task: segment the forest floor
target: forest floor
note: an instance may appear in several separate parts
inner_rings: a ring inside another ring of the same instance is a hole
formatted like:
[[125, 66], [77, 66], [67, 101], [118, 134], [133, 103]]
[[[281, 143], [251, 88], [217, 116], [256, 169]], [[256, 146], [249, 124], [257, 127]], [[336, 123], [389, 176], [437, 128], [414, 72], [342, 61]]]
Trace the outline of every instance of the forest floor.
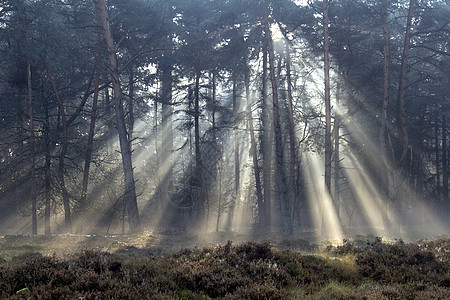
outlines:
[[157, 232], [149, 231], [139, 235], [105, 235], [14, 236], [0, 236], [0, 299], [234, 299], [450, 299], [450, 239], [443, 236], [411, 243], [401, 241], [388, 241], [374, 237], [358, 237], [345, 240], [337, 246], [324, 242], [318, 245], [307, 238], [284, 239], [275, 237], [251, 236], [235, 232], [198, 235], [179, 232]]

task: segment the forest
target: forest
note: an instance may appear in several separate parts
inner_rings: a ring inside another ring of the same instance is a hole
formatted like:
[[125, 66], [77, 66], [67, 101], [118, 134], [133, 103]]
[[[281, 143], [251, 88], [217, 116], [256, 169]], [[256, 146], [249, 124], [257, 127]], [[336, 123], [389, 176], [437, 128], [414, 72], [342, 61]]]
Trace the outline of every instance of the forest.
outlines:
[[329, 239], [358, 234], [407, 239], [449, 232], [450, 202], [449, 198], [450, 38], [450, 6], [447, 0], [121, 0], [0, 0], [0, 235], [126, 234], [152, 230], [164, 232], [195, 233], [247, 231], [254, 234], [273, 233], [286, 237], [306, 235]]

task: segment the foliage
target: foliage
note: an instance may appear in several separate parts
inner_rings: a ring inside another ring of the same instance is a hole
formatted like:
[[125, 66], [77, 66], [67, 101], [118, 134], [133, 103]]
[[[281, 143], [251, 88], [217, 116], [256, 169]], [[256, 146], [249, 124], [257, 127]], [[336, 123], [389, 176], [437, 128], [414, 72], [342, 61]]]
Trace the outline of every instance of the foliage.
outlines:
[[[447, 237], [434, 240], [407, 244], [400, 241], [393, 243], [383, 242], [379, 239], [363, 243], [345, 242], [343, 246], [328, 248], [326, 254], [309, 254], [294, 250], [281, 250], [268, 242], [248, 242], [234, 246], [231, 242], [213, 247], [193, 248], [171, 252], [158, 253], [150, 251], [143, 251], [133, 254], [115, 253], [87, 250], [62, 258], [32, 254], [7, 261], [0, 262], [0, 299], [17, 299], [38, 297], [42, 299], [71, 299], [81, 297], [85, 299], [175, 299], [447, 299], [450, 295], [450, 266], [447, 262], [450, 255], [450, 241]], [[334, 259], [330, 255], [338, 256], [343, 259]]]

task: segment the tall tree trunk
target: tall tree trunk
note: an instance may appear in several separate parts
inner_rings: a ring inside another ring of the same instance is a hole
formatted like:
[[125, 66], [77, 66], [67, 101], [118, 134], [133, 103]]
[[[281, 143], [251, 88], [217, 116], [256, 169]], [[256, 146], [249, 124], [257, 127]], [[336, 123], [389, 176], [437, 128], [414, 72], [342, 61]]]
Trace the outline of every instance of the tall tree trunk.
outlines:
[[248, 122], [247, 120], [248, 127], [250, 134], [250, 141], [251, 145], [250, 154], [252, 158], [255, 180], [256, 191], [258, 212], [258, 223], [260, 227], [266, 218], [265, 215], [266, 213], [264, 208], [263, 197], [260, 175], [260, 170], [258, 160], [258, 155], [256, 142], [255, 137], [253, 121], [252, 110], [252, 105], [250, 95], [250, 81], [248, 71], [245, 75], [245, 84], [246, 94], [247, 110]]
[[435, 143], [434, 147], [435, 153], [436, 175], [436, 189], [439, 200], [441, 199], [441, 188], [440, 181], [441, 183], [440, 164], [440, 158], [439, 139], [439, 117], [438, 113], [439, 109], [438, 106], [435, 110], [434, 123], [434, 132], [435, 136], [434, 137]]
[[65, 228], [70, 234], [72, 231], [71, 212], [69, 195], [65, 183], [64, 173], [65, 167], [65, 159], [67, 154], [68, 148], [68, 128], [66, 115], [64, 106], [61, 99], [53, 77], [48, 64], [44, 56], [41, 55], [41, 59], [43, 63], [49, 80], [51, 84], [54, 91], [57, 102], [63, 128], [63, 139], [61, 147], [61, 151], [59, 157], [57, 173], [59, 187], [62, 193], [64, 210], [65, 214]]
[[274, 62], [275, 58], [272, 40], [270, 32], [269, 23], [266, 16], [265, 23], [265, 30], [266, 34], [269, 59], [270, 76], [272, 89], [273, 118], [275, 141], [276, 175], [279, 200], [281, 212], [282, 233], [286, 236], [292, 234], [292, 227], [290, 215], [290, 209], [289, 200], [287, 196], [287, 177], [285, 172], [282, 135], [279, 108], [278, 93], [276, 77], [276, 72]]
[[286, 43], [286, 78], [288, 107], [288, 113], [287, 117], [289, 138], [289, 152], [290, 156], [289, 161], [289, 200], [292, 205], [291, 210], [291, 223], [293, 224], [295, 216], [296, 206], [298, 198], [298, 191], [296, 175], [297, 175], [296, 168], [300, 167], [297, 161], [296, 147], [295, 145], [296, 143], [295, 126], [293, 108], [292, 82], [291, 75], [291, 64], [290, 53], [289, 40]]
[[162, 170], [163, 170], [161, 186], [162, 200], [164, 204], [167, 204], [170, 199], [169, 191], [172, 189], [173, 165], [173, 160], [172, 156], [173, 150], [173, 130], [172, 126], [173, 122], [172, 88], [173, 82], [172, 71], [172, 67], [169, 63], [161, 65], [161, 91], [162, 113], [162, 146], [161, 159], [163, 167]]
[[228, 213], [227, 230], [231, 229], [234, 213], [235, 206], [240, 196], [240, 159], [239, 146], [238, 123], [238, 119], [237, 86], [237, 71], [233, 69], [232, 74], [232, 103], [233, 123], [234, 145], [234, 196], [231, 201]]
[[44, 186], [45, 208], [45, 235], [51, 235], [51, 169], [51, 152], [50, 129], [50, 123], [48, 103], [47, 96], [44, 99], [44, 112], [45, 116], [44, 125], [44, 132], [45, 154], [44, 177]]
[[161, 163], [160, 158], [161, 154], [161, 150], [159, 146], [160, 134], [158, 122], [158, 113], [160, 97], [156, 91], [156, 95], [154, 101], [154, 108], [153, 129], [154, 143], [155, 163], [154, 168], [158, 171], [156, 175], [156, 187], [155, 191], [157, 200], [156, 202], [161, 208], [163, 203], [162, 201], [161, 172]]
[[195, 78], [194, 103], [194, 146], [196, 166], [195, 165], [196, 177], [195, 188], [197, 189], [196, 196], [197, 213], [199, 216], [203, 207], [203, 199], [198, 196], [202, 194], [203, 184], [203, 166], [200, 147], [200, 130], [199, 126], [200, 110], [199, 104], [200, 98], [200, 80], [201, 72], [197, 70]]
[[87, 144], [86, 149], [83, 176], [81, 198], [81, 210], [85, 210], [87, 203], [87, 192], [89, 179], [90, 167], [91, 160], [93, 148], [93, 142], [95, 131], [95, 126], [97, 114], [98, 99], [99, 95], [99, 90], [101, 70], [101, 48], [102, 38], [100, 29], [101, 27], [100, 12], [98, 11], [98, 7], [96, 7], [97, 36], [97, 49], [95, 67], [95, 78], [93, 100], [90, 119], [90, 125]]
[[[390, 143], [387, 142], [389, 133], [388, 130], [388, 118], [387, 113], [390, 97], [389, 88], [390, 90], [390, 65], [389, 34], [388, 19], [389, 15], [388, 10], [388, 0], [384, 0], [383, 3], [383, 76], [383, 99], [381, 111], [379, 137], [380, 151], [383, 163], [381, 167], [386, 170], [385, 174], [389, 177], [391, 167], [391, 163], [394, 159], [394, 155]], [[383, 202], [383, 206], [381, 209], [381, 214], [382, 220], [385, 230], [389, 232], [391, 229], [391, 224], [388, 212], [389, 195], [385, 195], [385, 199]], [[388, 183], [392, 181], [388, 179]]]
[[128, 216], [129, 232], [134, 232], [138, 230], [140, 224], [135, 187], [132, 159], [131, 142], [127, 134], [125, 117], [122, 100], [123, 96], [118, 73], [118, 65], [115, 46], [110, 27], [105, 0], [98, 0], [98, 4], [100, 8], [102, 20], [103, 29], [109, 57], [109, 70], [114, 93], [114, 105], [122, 159], [125, 184], [125, 189], [124, 200]]
[[330, 73], [329, 50], [329, 39], [328, 28], [329, 24], [328, 13], [328, 0], [323, 0], [323, 29], [324, 51], [324, 83], [325, 89], [324, 93], [325, 97], [325, 139], [325, 185], [328, 193], [332, 192], [331, 191], [331, 177], [332, 155], [331, 128], [331, 120], [330, 87]]
[[415, 0], [410, 0], [409, 5], [408, 13], [407, 22], [405, 30], [405, 34], [403, 50], [401, 63], [401, 67], [398, 91], [397, 106], [397, 126], [398, 128], [401, 146], [401, 152], [398, 161], [400, 166], [403, 164], [406, 158], [408, 149], [408, 134], [406, 124], [405, 101], [406, 80], [408, 61], [408, 54], [410, 45], [412, 25], [412, 20], [414, 9], [415, 4]]
[[[324, 55], [324, 90], [325, 112], [325, 138], [324, 145], [325, 143], [324, 163], [325, 177], [324, 175], [326, 194], [331, 196], [331, 184], [332, 152], [331, 129], [331, 118], [330, 73], [329, 48], [329, 32], [328, 28], [329, 24], [328, 9], [328, 0], [323, 0], [323, 33]], [[322, 235], [327, 234], [326, 229], [326, 222], [325, 211], [323, 211], [326, 206], [322, 205], [322, 220], [321, 231]], [[325, 201], [324, 199], [321, 201]]]
[[262, 225], [267, 227], [271, 227], [272, 207], [272, 169], [273, 127], [271, 120], [271, 113], [272, 109], [269, 97], [268, 96], [268, 83], [267, 68], [268, 64], [267, 59], [268, 54], [267, 49], [268, 32], [265, 32], [265, 38], [263, 42], [262, 89], [262, 109], [261, 111], [262, 131], [261, 141], [263, 161], [263, 168], [262, 172], [263, 176], [263, 187], [265, 218]]
[[334, 120], [334, 179], [334, 186], [333, 197], [334, 207], [336, 211], [337, 216], [340, 217], [340, 200], [339, 198], [340, 194], [339, 189], [340, 191], [340, 117], [339, 113], [340, 97], [340, 90], [341, 88], [339, 80], [338, 81], [336, 91], [336, 106]]
[[134, 117], [134, 68], [133, 64], [130, 65], [129, 82], [128, 104], [127, 125], [128, 129], [127, 131], [128, 135], [128, 139], [130, 143], [130, 147], [131, 149], [131, 144], [133, 140], [133, 133], [135, 120]]
[[[36, 160], [35, 139], [34, 116], [33, 100], [32, 83], [32, 74], [31, 69], [30, 58], [28, 54], [26, 54], [26, 65], [27, 87], [28, 106], [29, 120], [30, 143], [29, 145], [30, 149], [31, 167], [30, 172], [31, 186], [30, 190], [31, 202], [31, 217], [32, 215], [31, 227], [32, 235], [37, 235], [37, 197], [36, 174]], [[20, 21], [25, 38], [27, 48], [30, 48], [30, 38], [28, 30], [26, 23], [26, 20], [22, 19]]]
[[30, 145], [31, 169], [30, 175], [31, 179], [31, 194], [32, 214], [32, 235], [37, 235], [37, 200], [36, 171], [36, 158], [35, 149], [34, 114], [33, 104], [32, 87], [32, 81], [31, 66], [27, 55], [27, 87], [28, 91], [29, 111], [29, 117]]
[[444, 113], [442, 116], [442, 166], [443, 188], [442, 192], [443, 198], [443, 202], [447, 204], [450, 209], [449, 194], [449, 189], [448, 191], [449, 183], [449, 179], [448, 175], [449, 171], [449, 167], [448, 156], [449, 156], [448, 149], [448, 142], [447, 138], [448, 134], [447, 123], [447, 115], [444, 111]]

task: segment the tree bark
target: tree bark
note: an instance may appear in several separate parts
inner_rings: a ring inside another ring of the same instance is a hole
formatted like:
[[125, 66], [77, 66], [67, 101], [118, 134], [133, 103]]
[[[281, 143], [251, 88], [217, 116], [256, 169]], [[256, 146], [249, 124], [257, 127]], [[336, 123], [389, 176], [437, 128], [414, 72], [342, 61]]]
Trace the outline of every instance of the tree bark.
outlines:
[[173, 83], [172, 70], [172, 66], [169, 64], [164, 64], [161, 68], [161, 91], [162, 113], [162, 148], [161, 157], [163, 169], [161, 188], [162, 198], [163, 203], [167, 204], [170, 199], [169, 191], [172, 189], [173, 165], [173, 160], [172, 156], [173, 150], [173, 130], [172, 126], [173, 122], [172, 88]]
[[441, 184], [440, 162], [439, 135], [439, 119], [438, 110], [438, 106], [435, 111], [434, 122], [434, 137], [435, 143], [434, 147], [435, 153], [436, 176], [436, 191], [440, 202], [441, 199], [441, 187], [440, 182]]
[[50, 120], [49, 116], [48, 101], [46, 97], [44, 100], [44, 112], [45, 116], [44, 125], [44, 132], [45, 154], [44, 177], [44, 186], [45, 208], [45, 214], [44, 218], [45, 226], [45, 235], [51, 235], [51, 169], [51, 152], [50, 129]]
[[130, 147], [131, 149], [131, 144], [133, 140], [133, 133], [135, 120], [134, 117], [134, 68], [133, 64], [131, 64], [129, 70], [129, 80], [128, 85], [129, 83], [128, 104], [128, 112], [127, 117], [128, 115], [127, 121], [128, 129], [127, 131], [128, 135], [128, 139], [130, 143]]
[[99, 93], [101, 61], [101, 45], [102, 41], [100, 27], [101, 29], [100, 13], [97, 6], [96, 9], [97, 35], [97, 49], [95, 67], [96, 69], [95, 74], [95, 78], [93, 100], [90, 119], [90, 125], [87, 144], [86, 148], [84, 169], [83, 174], [82, 188], [81, 197], [81, 210], [85, 209], [87, 204], [87, 192], [89, 179], [90, 167], [91, 160], [93, 147], [93, 142], [95, 131], [95, 126], [97, 114], [97, 109]]
[[231, 201], [228, 213], [228, 217], [227, 230], [231, 230], [234, 213], [235, 206], [240, 196], [240, 159], [239, 146], [238, 123], [238, 119], [237, 86], [237, 71], [233, 69], [232, 74], [232, 102], [233, 124], [234, 146], [234, 195]]
[[408, 149], [408, 134], [406, 124], [405, 101], [406, 80], [408, 61], [408, 54], [410, 45], [412, 25], [412, 20], [414, 9], [415, 4], [415, 0], [410, 0], [409, 5], [408, 13], [407, 22], [405, 30], [405, 34], [403, 50], [401, 63], [401, 67], [398, 91], [397, 108], [397, 118], [398, 116], [397, 125], [400, 139], [401, 147], [401, 152], [398, 161], [400, 167], [404, 162], [406, 158]]
[[[331, 118], [330, 73], [329, 48], [329, 32], [328, 28], [329, 24], [328, 9], [328, 0], [323, 0], [323, 18], [322, 20], [323, 24], [324, 64], [324, 91], [325, 113], [325, 139], [324, 143], [325, 147], [324, 160], [324, 165], [325, 177], [324, 175], [326, 197], [331, 196], [331, 187], [332, 153], [331, 126]], [[322, 212], [321, 233], [323, 235], [327, 234], [326, 229], [326, 222], [325, 213], [323, 210]], [[324, 205], [322, 205], [322, 209], [324, 209]]]
[[[388, 0], [384, 0], [383, 5], [383, 82], [383, 100], [381, 110], [379, 137], [380, 151], [383, 163], [380, 167], [386, 170], [385, 174], [389, 177], [391, 163], [394, 159], [394, 154], [392, 149], [387, 141], [389, 132], [388, 131], [388, 118], [387, 113], [390, 97], [389, 88], [390, 90], [390, 65], [389, 34], [388, 19], [389, 15], [388, 10]], [[389, 219], [388, 208], [389, 196], [387, 192], [381, 210], [381, 214], [382, 220], [385, 230], [389, 232], [391, 229], [391, 223]], [[381, 173], [380, 174], [381, 181], [382, 180]], [[391, 180], [387, 179], [389, 183]]]
[[329, 50], [329, 37], [328, 28], [329, 24], [328, 13], [328, 0], [323, 0], [323, 29], [324, 51], [324, 84], [325, 92], [324, 90], [325, 112], [325, 185], [328, 193], [331, 193], [331, 177], [332, 155], [331, 128], [331, 119], [330, 86], [330, 73]]
[[69, 195], [65, 183], [64, 173], [65, 165], [65, 159], [67, 154], [68, 148], [68, 128], [66, 115], [64, 106], [61, 99], [53, 77], [48, 64], [44, 56], [41, 55], [41, 59], [43, 63], [49, 80], [51, 84], [54, 91], [57, 102], [63, 128], [63, 139], [61, 147], [61, 151], [59, 157], [57, 173], [59, 187], [61, 190], [65, 215], [65, 228], [70, 234], [72, 231], [71, 212]]
[[199, 126], [200, 110], [199, 104], [200, 98], [200, 81], [201, 71], [197, 70], [195, 74], [194, 106], [194, 146], [196, 166], [195, 167], [195, 188], [197, 189], [195, 203], [198, 215], [200, 215], [203, 208], [203, 199], [198, 196], [202, 194], [203, 186], [203, 166], [201, 153], [200, 146], [200, 130]]
[[449, 167], [448, 156], [449, 156], [448, 149], [448, 142], [447, 138], [448, 134], [447, 123], [447, 115], [445, 112], [442, 116], [442, 166], [443, 188], [442, 192], [443, 198], [443, 202], [446, 203], [449, 208], [450, 208], [449, 196], [449, 189], [448, 191], [449, 183], [449, 179], [448, 175], [449, 171]]
[[247, 113], [248, 119], [247, 123], [250, 134], [250, 141], [251, 145], [250, 154], [252, 158], [255, 180], [256, 191], [258, 210], [258, 223], [260, 227], [266, 218], [265, 215], [266, 213], [264, 208], [262, 188], [261, 185], [260, 170], [259, 166], [258, 159], [257, 147], [255, 137], [251, 104], [250, 91], [250, 82], [249, 75], [250, 74], [246, 73], [245, 80], [246, 97], [247, 107]]
[[341, 90], [339, 79], [338, 81], [336, 91], [336, 106], [334, 120], [334, 179], [334, 185], [333, 198], [334, 206], [336, 213], [339, 219], [340, 213], [340, 198], [339, 200], [340, 192], [340, 134], [340, 117], [339, 113], [340, 97], [340, 88]]
[[298, 191], [296, 175], [297, 175], [296, 168], [300, 168], [298, 160], [297, 162], [296, 145], [295, 147], [296, 142], [295, 127], [293, 107], [292, 83], [291, 74], [291, 65], [290, 52], [289, 41], [286, 41], [286, 74], [287, 96], [288, 104], [287, 102], [288, 114], [287, 116], [289, 139], [289, 189], [288, 187], [289, 195], [289, 201], [292, 205], [291, 210], [291, 223], [293, 223], [295, 217], [296, 205], [298, 198]]
[[[35, 139], [34, 116], [33, 100], [32, 81], [32, 73], [31, 69], [30, 58], [28, 54], [26, 54], [26, 67], [27, 89], [28, 105], [29, 121], [30, 143], [30, 158], [31, 162], [30, 176], [31, 186], [30, 190], [31, 202], [31, 214], [32, 218], [31, 225], [31, 229], [32, 235], [37, 235], [37, 197], [36, 174], [36, 158]], [[20, 22], [24, 35], [27, 48], [30, 48], [30, 38], [28, 30], [26, 23], [26, 20], [21, 18]]]
[[118, 65], [115, 46], [110, 27], [105, 0], [98, 0], [98, 4], [100, 8], [102, 20], [102, 24], [109, 57], [109, 71], [114, 92], [113, 99], [120, 145], [125, 184], [125, 189], [124, 200], [128, 216], [129, 232], [134, 232], [138, 230], [140, 224], [135, 187], [134, 175], [132, 161], [131, 142], [127, 133], [125, 117], [122, 100], [123, 96], [118, 71]]
[[270, 77], [271, 81], [272, 91], [273, 118], [275, 141], [276, 175], [279, 200], [281, 212], [281, 226], [283, 235], [287, 236], [292, 234], [292, 228], [291, 224], [289, 200], [287, 196], [287, 180], [285, 172], [282, 135], [281, 128], [279, 108], [278, 93], [276, 77], [276, 72], [274, 62], [275, 58], [272, 40], [270, 32], [269, 23], [266, 16], [265, 23], [265, 30], [266, 34], [269, 60]]
[[29, 120], [30, 142], [31, 171], [30, 173], [31, 181], [31, 194], [32, 214], [32, 235], [37, 235], [37, 201], [36, 170], [36, 158], [35, 149], [34, 114], [33, 102], [32, 89], [32, 79], [31, 66], [27, 55], [27, 87], [28, 91], [29, 111]]
[[267, 68], [268, 64], [267, 59], [268, 54], [267, 51], [267, 37], [269, 33], [265, 32], [266, 37], [263, 42], [262, 89], [262, 108], [261, 112], [262, 132], [261, 142], [263, 161], [263, 168], [262, 172], [263, 176], [263, 187], [265, 218], [262, 225], [267, 227], [271, 227], [272, 203], [272, 169], [273, 127], [271, 120], [271, 111], [272, 109], [268, 95], [267, 89], [267, 83], [268, 79], [267, 72]]

